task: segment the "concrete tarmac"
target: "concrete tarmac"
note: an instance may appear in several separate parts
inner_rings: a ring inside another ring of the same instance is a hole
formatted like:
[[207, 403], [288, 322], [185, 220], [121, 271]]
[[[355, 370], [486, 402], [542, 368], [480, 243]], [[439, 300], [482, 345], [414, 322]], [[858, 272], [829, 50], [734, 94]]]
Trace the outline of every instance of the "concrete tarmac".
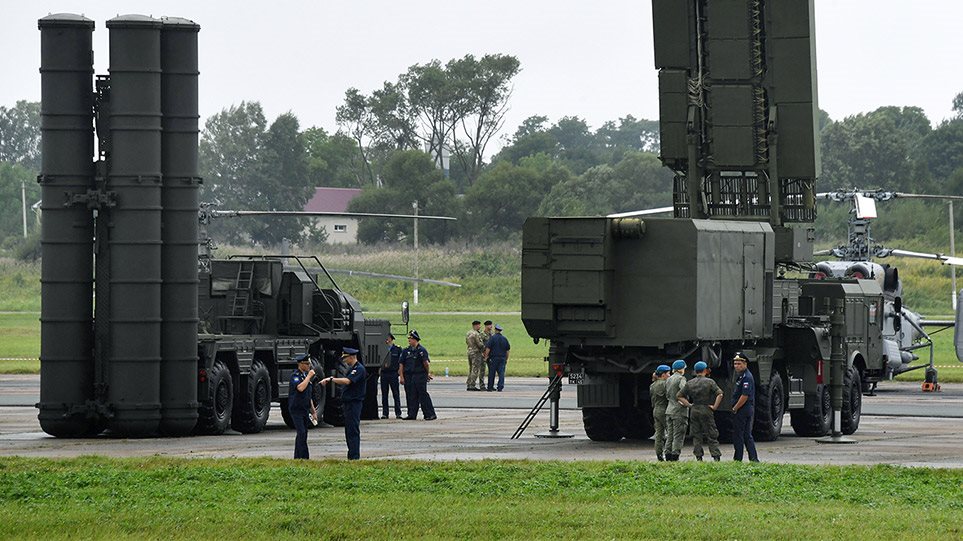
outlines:
[[[465, 392], [463, 377], [440, 378], [429, 386], [440, 419], [433, 421], [376, 420], [362, 422], [362, 457], [368, 459], [466, 460], [489, 459], [577, 460], [655, 460], [652, 441], [590, 442], [582, 429], [581, 414], [574, 407], [574, 387], [564, 386], [560, 421], [561, 429], [575, 435], [570, 439], [541, 439], [533, 435], [548, 428], [548, 412], [544, 409], [518, 441], [509, 438], [546, 388], [544, 378], [509, 378], [504, 392]], [[863, 417], [853, 445], [818, 445], [813, 438], [794, 437], [787, 415], [780, 440], [757, 444], [762, 461], [815, 464], [892, 464], [935, 467], [963, 467], [963, 384], [945, 384], [941, 393], [921, 393], [918, 384], [886, 382], [875, 397], [863, 397]], [[224, 435], [181, 438], [125, 439], [105, 436], [83, 439], [54, 439], [40, 431], [35, 404], [39, 397], [39, 376], [0, 376], [0, 454], [45, 457], [70, 457], [93, 454], [113, 456], [240, 457], [292, 457], [294, 433], [282, 424], [278, 410], [273, 410], [267, 429], [259, 434], [243, 435], [231, 432]], [[346, 451], [342, 428], [325, 428], [313, 430], [308, 437], [312, 458], [344, 458]], [[732, 445], [722, 444], [724, 460], [731, 460]], [[683, 452], [683, 460], [693, 460], [689, 444]]]

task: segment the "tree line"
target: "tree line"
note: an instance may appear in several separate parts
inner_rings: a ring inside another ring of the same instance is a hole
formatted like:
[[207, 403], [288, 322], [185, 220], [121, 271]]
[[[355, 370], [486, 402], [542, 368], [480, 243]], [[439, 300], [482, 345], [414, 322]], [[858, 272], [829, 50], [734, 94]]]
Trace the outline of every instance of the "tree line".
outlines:
[[[361, 188], [362, 192], [349, 206], [349, 211], [410, 214], [416, 200], [421, 213], [459, 217], [456, 223], [423, 223], [422, 240], [440, 244], [455, 239], [479, 241], [517, 236], [529, 215], [596, 215], [671, 204], [671, 173], [660, 164], [658, 122], [627, 115], [594, 128], [576, 115], [553, 120], [541, 115], [530, 116], [508, 134], [503, 123], [510, 104], [514, 78], [522, 69], [514, 56], [494, 54], [414, 65], [369, 93], [350, 87], [336, 110], [337, 129], [332, 132], [320, 127], [303, 128], [294, 112], [283, 113], [269, 122], [259, 101], [246, 101], [225, 108], [205, 120], [199, 146], [203, 200], [230, 209], [301, 210], [317, 186]], [[853, 187], [950, 194], [963, 193], [963, 96], [961, 92], [953, 101], [953, 116], [934, 125], [919, 107], [885, 107], [834, 121], [822, 111], [820, 117], [822, 169], [818, 190]], [[0, 107], [0, 238], [8, 249], [21, 242], [20, 188], [25, 184], [29, 204], [40, 199], [35, 179], [40, 163], [39, 103], [20, 101], [9, 107]], [[218, 221], [211, 225], [214, 237], [223, 242], [274, 245], [285, 239], [298, 243], [325, 241], [325, 233], [309, 229], [307, 219], [248, 218]], [[364, 243], [411, 242], [412, 220], [362, 219], [358, 239]], [[845, 231], [845, 209], [821, 209], [820, 238], [836, 237]], [[920, 220], [918, 212], [903, 211], [892, 226], [892, 233], [923, 236], [927, 220]], [[501, 148], [491, 154], [496, 140]]]

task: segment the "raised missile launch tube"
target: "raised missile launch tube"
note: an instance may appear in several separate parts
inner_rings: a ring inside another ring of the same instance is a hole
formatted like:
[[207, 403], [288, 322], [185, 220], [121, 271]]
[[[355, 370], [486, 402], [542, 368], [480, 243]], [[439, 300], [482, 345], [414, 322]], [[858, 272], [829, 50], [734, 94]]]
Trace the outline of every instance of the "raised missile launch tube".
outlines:
[[41, 263], [41, 386], [38, 418], [43, 432], [60, 437], [79, 437], [99, 431], [100, 420], [95, 410], [89, 407], [94, 396], [93, 332], [93, 254], [94, 218], [85, 198], [94, 187], [93, 76], [92, 37], [94, 22], [79, 15], [53, 14], [38, 20], [41, 37], [41, 139], [42, 159], [40, 181], [42, 192]]
[[108, 189], [116, 193], [116, 206], [110, 211], [110, 322], [107, 405], [112, 415], [108, 426], [118, 434], [132, 436], [150, 435], [158, 430], [160, 421], [161, 295], [161, 87], [160, 20], [140, 15], [124, 15], [109, 20], [110, 44], [111, 119], [109, 131], [112, 145], [108, 175]]
[[199, 180], [198, 173], [198, 65], [197, 39], [200, 26], [189, 20], [178, 18], [164, 18], [161, 33], [162, 162], [162, 212], [161, 363], [160, 370], [161, 432], [170, 435], [186, 435], [191, 433], [197, 421], [197, 405], [198, 239]]

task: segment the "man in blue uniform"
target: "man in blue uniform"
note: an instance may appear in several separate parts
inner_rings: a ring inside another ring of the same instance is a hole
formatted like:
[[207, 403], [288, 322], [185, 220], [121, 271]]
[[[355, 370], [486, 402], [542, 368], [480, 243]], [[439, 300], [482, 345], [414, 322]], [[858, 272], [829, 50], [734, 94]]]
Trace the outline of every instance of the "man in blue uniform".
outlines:
[[311, 367], [310, 356], [306, 354], [301, 354], [295, 357], [298, 363], [298, 368], [291, 376], [289, 384], [288, 399], [288, 408], [290, 416], [296, 430], [294, 459], [309, 459], [309, 451], [307, 443], [307, 432], [310, 421], [309, 412], [312, 417], [316, 415], [315, 407], [311, 399], [313, 395], [313, 380], [315, 373]]
[[504, 387], [505, 370], [509, 358], [510, 350], [510, 345], [508, 340], [502, 333], [503, 328], [497, 324], [494, 327], [495, 332], [487, 342], [484, 354], [489, 366], [487, 391], [491, 391], [496, 390], [494, 385], [496, 372], [498, 377], [497, 391], [501, 392]]
[[352, 460], [360, 459], [360, 424], [361, 412], [366, 390], [366, 371], [363, 365], [357, 359], [358, 350], [354, 348], [344, 347], [342, 356], [349, 369], [346, 377], [327, 377], [320, 382], [324, 385], [331, 383], [346, 386], [342, 394], [341, 398], [345, 427], [345, 434], [347, 446], [347, 459]]
[[752, 434], [752, 429], [754, 416], [755, 386], [754, 379], [748, 368], [748, 359], [741, 353], [736, 353], [733, 360], [733, 364], [736, 374], [736, 378], [732, 398], [732, 411], [734, 415], [733, 428], [734, 460], [742, 462], [743, 456], [743, 448], [747, 448], [750, 462], [759, 462]]
[[428, 382], [433, 379], [430, 370], [430, 361], [428, 351], [420, 343], [420, 336], [416, 330], [412, 330], [408, 335], [409, 347], [402, 352], [400, 366], [400, 377], [402, 384], [406, 384], [406, 393], [410, 390], [408, 397], [408, 410], [406, 420], [416, 420], [419, 406], [426, 422], [437, 418], [427, 387]]
[[399, 381], [399, 377], [398, 373], [402, 348], [394, 343], [395, 337], [390, 332], [385, 342], [389, 349], [389, 363], [381, 368], [382, 419], [388, 419], [389, 407], [389, 389], [393, 396], [395, 413], [397, 420], [402, 417], [400, 404]]

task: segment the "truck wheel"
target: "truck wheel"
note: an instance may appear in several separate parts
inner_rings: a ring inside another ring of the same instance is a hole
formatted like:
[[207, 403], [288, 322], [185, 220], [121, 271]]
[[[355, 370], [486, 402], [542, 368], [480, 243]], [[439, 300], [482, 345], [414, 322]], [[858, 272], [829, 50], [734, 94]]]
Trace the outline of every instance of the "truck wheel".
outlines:
[[849, 435], [856, 432], [859, 425], [861, 414], [862, 383], [859, 371], [855, 367], [850, 367], [846, 372], [844, 376], [841, 416], [841, 430], [843, 434]]
[[[320, 420], [324, 421], [326, 398], [326, 390], [324, 386], [319, 383], [313, 384], [312, 400], [315, 405], [317, 412], [319, 412], [321, 416]], [[308, 431], [317, 427], [313, 424], [308, 424]]]
[[269, 418], [271, 401], [270, 376], [266, 366], [259, 360], [255, 360], [251, 365], [249, 374], [242, 377], [242, 382], [238, 399], [232, 414], [231, 428], [242, 433], [257, 433], [263, 430]]
[[648, 440], [654, 433], [654, 423], [651, 414], [651, 409], [646, 408], [644, 409], [631, 406], [622, 406], [619, 410], [622, 432], [626, 439], [635, 440]]
[[779, 437], [782, 428], [785, 409], [782, 378], [778, 372], [773, 372], [767, 386], [757, 389], [755, 401], [755, 420], [753, 430], [754, 440], [759, 441], [774, 441]]
[[283, 421], [288, 428], [295, 428], [292, 418], [288, 409], [288, 399], [281, 399], [279, 408], [282, 416]]
[[204, 404], [198, 409], [199, 417], [197, 427], [198, 432], [205, 434], [220, 435], [231, 425], [231, 417], [233, 401], [233, 381], [230, 371], [223, 362], [217, 360], [208, 372], [209, 395], [211, 399], [210, 404]]
[[621, 426], [619, 408], [582, 408], [583, 422], [583, 426], [587, 436], [594, 441], [616, 442], [621, 440], [624, 434]]
[[723, 404], [718, 411], [714, 412], [714, 417], [719, 435], [717, 440], [721, 443], [732, 443], [733, 439], [733, 415], [730, 409], [726, 409], [726, 401], [724, 400]]
[[832, 418], [831, 403], [828, 385], [818, 385], [814, 408], [809, 408], [794, 410], [790, 410], [790, 419], [792, 428], [797, 436], [810, 437], [817, 437], [826, 435], [830, 431]]

